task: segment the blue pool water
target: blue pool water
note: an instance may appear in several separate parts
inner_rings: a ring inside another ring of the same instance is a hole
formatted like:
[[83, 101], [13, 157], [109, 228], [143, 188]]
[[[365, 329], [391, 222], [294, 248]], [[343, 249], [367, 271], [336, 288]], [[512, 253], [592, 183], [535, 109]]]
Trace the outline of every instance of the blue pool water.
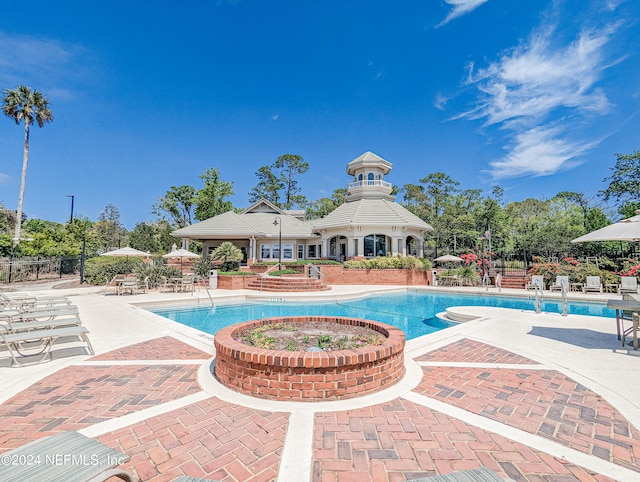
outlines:
[[[215, 307], [161, 308], [150, 310], [159, 315], [213, 335], [220, 329], [231, 324], [257, 319], [282, 316], [323, 315], [343, 316], [369, 319], [386, 323], [401, 328], [410, 339], [444, 329], [455, 324], [437, 319], [436, 314], [444, 311], [450, 306], [486, 306], [530, 310], [534, 310], [534, 302], [526, 298], [417, 292], [408, 292], [370, 296], [354, 300], [330, 301], [320, 303], [298, 302], [250, 302], [234, 305], [216, 305]], [[568, 313], [594, 316], [615, 317], [615, 310], [607, 309], [604, 303], [569, 302]], [[550, 300], [543, 303], [542, 308], [544, 312], [561, 313], [560, 301]]]

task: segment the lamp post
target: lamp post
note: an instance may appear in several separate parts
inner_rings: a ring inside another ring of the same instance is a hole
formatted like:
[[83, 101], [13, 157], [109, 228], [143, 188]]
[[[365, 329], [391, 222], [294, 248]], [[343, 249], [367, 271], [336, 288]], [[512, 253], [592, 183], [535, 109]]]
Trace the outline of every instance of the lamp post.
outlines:
[[74, 206], [74, 195], [66, 195], [66, 197], [70, 197], [71, 199], [71, 209], [70, 220], [70, 224], [74, 223], [73, 222]]
[[282, 258], [282, 222], [280, 216], [276, 216], [275, 221], [274, 219], [273, 225], [279, 227], [279, 242], [278, 247], [279, 247], [278, 251], [279, 255], [278, 268], [279, 272], [282, 268], [281, 266]]

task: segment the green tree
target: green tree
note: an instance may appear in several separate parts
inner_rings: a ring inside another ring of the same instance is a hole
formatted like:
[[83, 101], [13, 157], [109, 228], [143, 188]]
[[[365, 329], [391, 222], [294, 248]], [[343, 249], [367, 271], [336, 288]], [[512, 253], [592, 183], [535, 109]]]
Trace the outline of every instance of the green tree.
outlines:
[[[617, 159], [614, 167], [610, 168], [613, 172], [611, 176], [607, 177], [602, 181], [610, 183], [607, 188], [599, 192], [600, 196], [606, 201], [612, 198], [616, 201], [618, 208], [623, 208], [629, 203], [640, 204], [640, 151], [636, 151], [632, 154], [616, 154]], [[629, 214], [628, 206], [625, 214]]]
[[221, 271], [232, 271], [237, 270], [239, 266], [239, 262], [243, 259], [243, 252], [231, 242], [226, 241], [220, 244], [211, 254], [211, 258], [223, 262], [221, 269]]
[[168, 220], [175, 228], [182, 228], [192, 224], [192, 219], [194, 204], [196, 200], [195, 188], [189, 185], [183, 185], [181, 186], [172, 186], [158, 202], [152, 207], [152, 212], [162, 219]]
[[194, 214], [196, 219], [200, 221], [210, 218], [233, 209], [233, 203], [225, 199], [234, 194], [233, 183], [231, 182], [221, 181], [217, 168], [208, 168], [200, 177], [205, 185], [195, 193], [195, 207]]
[[346, 196], [347, 190], [343, 188], [340, 188], [333, 191], [331, 198], [327, 198], [325, 197], [315, 201], [313, 201], [307, 205], [306, 209], [307, 219], [316, 219], [321, 218], [327, 215], [344, 203]]
[[307, 172], [309, 168], [309, 164], [303, 160], [302, 156], [291, 154], [283, 154], [270, 166], [263, 166], [255, 173], [259, 181], [257, 185], [252, 188], [249, 194], [251, 203], [263, 198], [277, 206], [286, 209], [291, 209], [295, 207], [299, 207], [304, 208], [308, 202], [305, 196], [301, 194], [301, 190], [298, 184], [297, 176]]
[[283, 207], [286, 209], [291, 209], [296, 206], [300, 207], [304, 207], [307, 202], [306, 197], [301, 194], [301, 189], [298, 184], [297, 177], [302, 174], [306, 173], [309, 169], [309, 165], [301, 156], [292, 154], [285, 154], [278, 157], [274, 164], [275, 168], [280, 170], [280, 178], [284, 186], [284, 200]]
[[24, 195], [29, 154], [29, 142], [30, 126], [35, 123], [42, 128], [45, 124], [53, 121], [54, 117], [49, 107], [50, 103], [41, 92], [19, 84], [15, 89], [5, 89], [3, 100], [3, 111], [6, 116], [12, 118], [17, 125], [24, 121], [24, 135], [23, 158], [20, 188], [18, 202], [15, 228], [14, 245], [18, 244], [20, 240]]
[[113, 205], [110, 204], [106, 206], [104, 211], [100, 214], [98, 222], [95, 223], [93, 229], [96, 235], [96, 240], [100, 249], [107, 250], [121, 247], [122, 241], [126, 233], [126, 231], [120, 221], [120, 217], [119, 210]]
[[249, 194], [249, 201], [253, 203], [263, 198], [275, 205], [281, 208], [280, 197], [280, 191], [284, 188], [284, 184], [280, 178], [274, 173], [271, 166], [261, 166], [255, 174], [258, 178], [258, 184], [252, 188]]

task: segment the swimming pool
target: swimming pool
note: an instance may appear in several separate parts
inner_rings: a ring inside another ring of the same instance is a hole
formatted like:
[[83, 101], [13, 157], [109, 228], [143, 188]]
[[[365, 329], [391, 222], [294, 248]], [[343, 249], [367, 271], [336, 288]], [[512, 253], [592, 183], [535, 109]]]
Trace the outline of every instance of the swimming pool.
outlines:
[[[357, 299], [320, 302], [251, 302], [203, 307], [157, 308], [149, 310], [156, 314], [213, 335], [221, 328], [239, 322], [271, 317], [303, 315], [326, 315], [362, 318], [383, 322], [403, 329], [408, 340], [437, 331], [457, 324], [438, 319], [435, 314], [445, 311], [450, 306], [487, 306], [529, 310], [533, 311], [534, 305], [531, 299], [493, 296], [433, 293], [413, 291], [399, 293], [372, 295]], [[615, 317], [615, 310], [607, 309], [604, 303], [571, 302], [568, 306], [568, 313], [594, 316]], [[561, 313], [561, 304], [559, 300], [543, 301], [542, 310], [546, 312]]]

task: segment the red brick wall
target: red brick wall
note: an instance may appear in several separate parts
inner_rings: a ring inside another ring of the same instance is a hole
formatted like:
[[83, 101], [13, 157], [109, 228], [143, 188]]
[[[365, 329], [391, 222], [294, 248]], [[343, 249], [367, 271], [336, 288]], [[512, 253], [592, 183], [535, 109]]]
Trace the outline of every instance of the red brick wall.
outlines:
[[[261, 398], [280, 400], [312, 401], [346, 399], [374, 392], [396, 383], [404, 375], [404, 356], [405, 334], [398, 328], [374, 321], [337, 317], [299, 317], [273, 318], [236, 324], [219, 330], [214, 339], [216, 352], [215, 375], [221, 383], [237, 391]], [[309, 352], [260, 349], [240, 343], [235, 338], [240, 331], [272, 323], [282, 322], [291, 323], [304, 321], [325, 321], [370, 327], [388, 337], [382, 345], [326, 352]]]
[[339, 285], [365, 285], [369, 284], [376, 285], [431, 285], [431, 272], [426, 270], [383, 269], [344, 269], [343, 266], [333, 265], [320, 265], [320, 269], [324, 276], [325, 283], [330, 285], [334, 284]]
[[259, 277], [257, 275], [253, 276], [248, 276], [238, 275], [234, 276], [228, 275], [222, 275], [218, 274], [218, 289], [228, 289], [232, 290], [237, 289], [245, 289], [249, 282]]

